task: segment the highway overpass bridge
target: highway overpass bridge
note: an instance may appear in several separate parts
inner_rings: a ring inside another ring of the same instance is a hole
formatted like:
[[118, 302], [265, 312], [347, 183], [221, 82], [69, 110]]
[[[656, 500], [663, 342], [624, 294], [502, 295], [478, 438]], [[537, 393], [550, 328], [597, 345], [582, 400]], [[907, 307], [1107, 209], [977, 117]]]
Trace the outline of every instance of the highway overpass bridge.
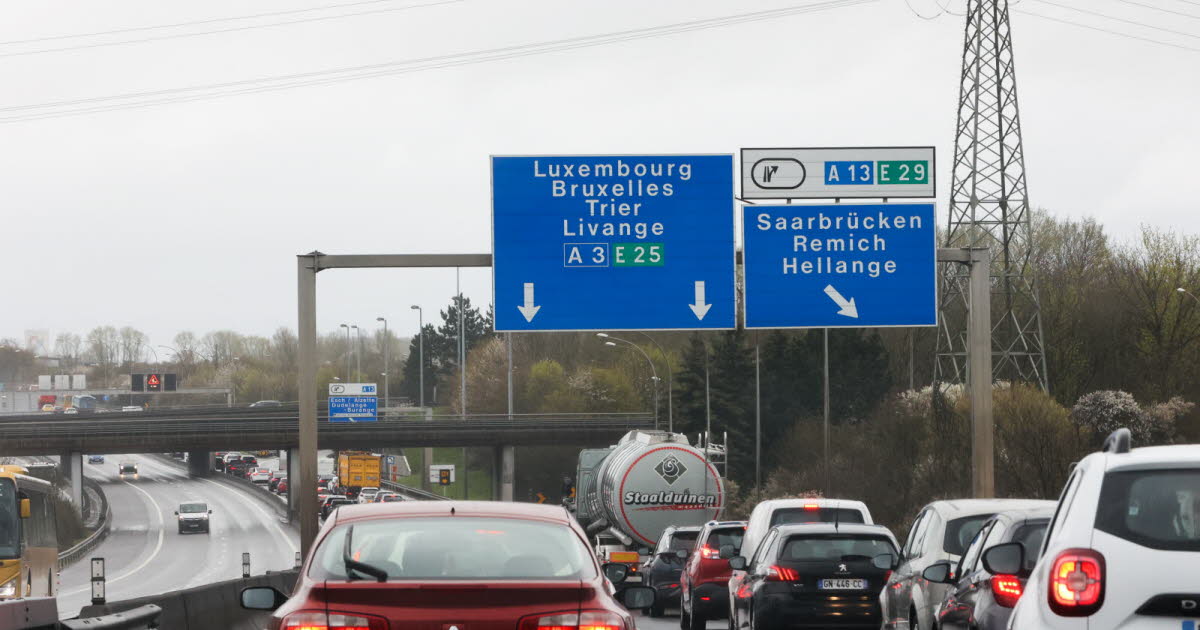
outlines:
[[[0, 416], [0, 455], [11, 456], [73, 453], [153, 453], [157, 452], [278, 449], [290, 449], [298, 446], [298, 410], [294, 406], [273, 408], [211, 408], [174, 411], [81, 414], [77, 415], [47, 414]], [[369, 449], [387, 447], [465, 446], [474, 447], [557, 445], [588, 447], [612, 444], [628, 430], [655, 428], [653, 414], [559, 414], [392, 416], [368, 423], [331, 423], [323, 412], [319, 417], [318, 442], [323, 449]]]

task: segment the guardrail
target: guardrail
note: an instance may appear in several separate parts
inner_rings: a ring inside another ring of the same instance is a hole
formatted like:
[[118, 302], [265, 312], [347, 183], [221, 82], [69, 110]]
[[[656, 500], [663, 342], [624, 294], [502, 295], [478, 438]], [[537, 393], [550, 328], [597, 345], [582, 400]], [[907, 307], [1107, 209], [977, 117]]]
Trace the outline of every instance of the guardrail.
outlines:
[[155, 629], [160, 627], [159, 619], [162, 611], [157, 605], [149, 604], [137, 608], [99, 617], [67, 620], [60, 622], [60, 627], [66, 630], [132, 630]]
[[423, 500], [450, 500], [450, 498], [426, 490], [388, 481], [380, 481], [381, 487], [394, 491], [400, 494]]
[[130, 608], [117, 613], [93, 617], [59, 621], [56, 598], [27, 598], [21, 599], [0, 601], [0, 628], [7, 630], [146, 630], [160, 628], [159, 621], [161, 610], [157, 605], [143, 605]]
[[111, 507], [103, 490], [99, 483], [84, 476], [84, 484], [92, 488], [100, 498], [100, 520], [95, 531], [81, 542], [58, 554], [57, 566], [60, 570], [74, 563], [102, 542], [108, 535], [112, 519]]

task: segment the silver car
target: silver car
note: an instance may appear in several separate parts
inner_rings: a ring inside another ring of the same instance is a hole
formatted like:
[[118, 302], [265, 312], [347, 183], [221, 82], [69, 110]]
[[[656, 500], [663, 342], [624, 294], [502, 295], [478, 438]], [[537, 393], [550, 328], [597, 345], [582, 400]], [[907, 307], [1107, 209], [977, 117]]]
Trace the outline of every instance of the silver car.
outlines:
[[899, 565], [880, 594], [884, 629], [932, 630], [935, 618], [935, 607], [944, 600], [949, 585], [929, 582], [921, 578], [923, 571], [931, 564], [944, 560], [957, 564], [967, 547], [986, 521], [999, 511], [1031, 509], [1041, 506], [1044, 502], [1016, 499], [965, 499], [933, 502], [924, 507], [914, 521], [899, 560]]

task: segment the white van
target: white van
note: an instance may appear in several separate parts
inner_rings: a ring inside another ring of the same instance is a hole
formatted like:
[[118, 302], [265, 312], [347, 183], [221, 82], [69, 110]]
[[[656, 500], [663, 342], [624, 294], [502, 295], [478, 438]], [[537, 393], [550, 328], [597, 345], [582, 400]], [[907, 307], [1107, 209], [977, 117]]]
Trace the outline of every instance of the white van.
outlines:
[[817, 522], [835, 522], [855, 524], [874, 524], [870, 513], [866, 505], [860, 501], [838, 499], [808, 498], [806, 499], [782, 499], [763, 501], [754, 508], [748, 521], [741, 551], [748, 560], [753, 558], [758, 546], [771, 528], [777, 525]]

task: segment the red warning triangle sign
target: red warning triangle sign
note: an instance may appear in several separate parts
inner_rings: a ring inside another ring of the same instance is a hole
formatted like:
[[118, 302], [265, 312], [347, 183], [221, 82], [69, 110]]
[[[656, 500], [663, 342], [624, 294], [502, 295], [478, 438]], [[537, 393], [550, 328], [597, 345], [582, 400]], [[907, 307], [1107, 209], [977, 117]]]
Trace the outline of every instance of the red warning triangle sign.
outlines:
[[154, 374], [149, 375], [147, 380], [147, 384], [152, 386], [156, 386], [160, 385], [160, 381], [158, 375]]

